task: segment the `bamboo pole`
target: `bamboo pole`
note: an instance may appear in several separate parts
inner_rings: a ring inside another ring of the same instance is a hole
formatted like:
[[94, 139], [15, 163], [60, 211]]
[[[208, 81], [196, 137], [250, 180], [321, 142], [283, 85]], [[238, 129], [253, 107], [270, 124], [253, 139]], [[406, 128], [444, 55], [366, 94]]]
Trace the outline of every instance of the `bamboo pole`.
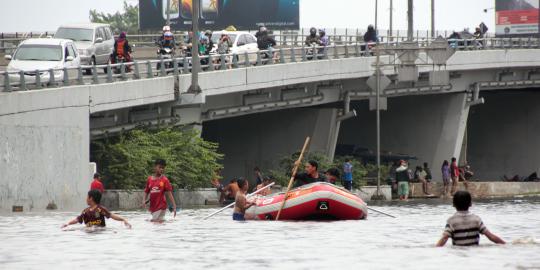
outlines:
[[307, 137], [305, 141], [304, 145], [301, 151], [300, 155], [293, 168], [291, 177], [282, 203], [275, 220], [279, 220], [279, 219], [281, 212], [285, 205], [288, 195], [289, 192], [293, 183], [299, 166], [302, 161], [305, 152], [308, 146], [310, 141], [310, 137]]

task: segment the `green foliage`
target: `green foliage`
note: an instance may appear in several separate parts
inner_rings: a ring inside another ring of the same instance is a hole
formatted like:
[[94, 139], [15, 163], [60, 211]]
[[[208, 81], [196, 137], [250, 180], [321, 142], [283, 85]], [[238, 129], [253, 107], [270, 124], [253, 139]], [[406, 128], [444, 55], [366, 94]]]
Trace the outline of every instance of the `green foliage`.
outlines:
[[[335, 157], [334, 162], [330, 162], [324, 154], [319, 152], [315, 152], [309, 153], [304, 157], [304, 163], [310, 160], [318, 161], [319, 167], [319, 171], [324, 172], [330, 168], [337, 168], [343, 176], [343, 165], [346, 159], [349, 159], [353, 166], [353, 187], [358, 188], [368, 184], [368, 178], [375, 177], [376, 175], [376, 165], [372, 164], [368, 164], [364, 165], [361, 161], [352, 157], [340, 156]], [[299, 153], [295, 153], [291, 155], [283, 157], [279, 162], [279, 169], [271, 170], [267, 173], [272, 175], [275, 179], [277, 184], [284, 186], [287, 186], [290, 179], [293, 166], [295, 161], [298, 159]], [[381, 185], [386, 183], [384, 179], [387, 177], [389, 170], [388, 166], [381, 165]], [[303, 171], [303, 166], [300, 166], [299, 172]]]
[[130, 33], [135, 33], [138, 31], [139, 27], [138, 23], [139, 9], [138, 5], [132, 5], [124, 1], [124, 8], [123, 13], [117, 12], [113, 14], [100, 12], [94, 9], [89, 12], [90, 21], [94, 23], [103, 23], [110, 24], [112, 29], [115, 33], [119, 33], [123, 31]]
[[217, 152], [218, 144], [203, 140], [195, 129], [184, 130], [177, 128], [166, 128], [155, 130], [133, 130], [114, 138], [105, 139], [93, 142], [91, 148], [92, 160], [95, 161], [107, 187], [115, 189], [134, 189], [143, 188], [148, 176], [153, 173], [153, 162], [158, 158], [165, 159], [167, 163], [165, 174], [175, 188], [184, 188], [191, 189], [205, 187], [209, 187], [209, 181], [216, 176], [215, 172], [223, 167], [217, 162], [224, 157]]

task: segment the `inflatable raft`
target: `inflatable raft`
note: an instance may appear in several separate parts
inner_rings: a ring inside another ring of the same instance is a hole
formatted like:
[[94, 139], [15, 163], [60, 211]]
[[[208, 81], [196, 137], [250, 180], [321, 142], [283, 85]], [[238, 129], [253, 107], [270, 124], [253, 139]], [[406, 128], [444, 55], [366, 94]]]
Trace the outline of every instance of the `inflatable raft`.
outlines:
[[[299, 187], [290, 191], [285, 206], [282, 211], [280, 216], [280, 220], [355, 220], [367, 218], [367, 206], [365, 202], [357, 196], [344, 189], [329, 183], [319, 182]], [[278, 193], [256, 199], [256, 204], [248, 209], [246, 213], [246, 219], [271, 220], [275, 220], [278, 211], [281, 206], [285, 193]]]

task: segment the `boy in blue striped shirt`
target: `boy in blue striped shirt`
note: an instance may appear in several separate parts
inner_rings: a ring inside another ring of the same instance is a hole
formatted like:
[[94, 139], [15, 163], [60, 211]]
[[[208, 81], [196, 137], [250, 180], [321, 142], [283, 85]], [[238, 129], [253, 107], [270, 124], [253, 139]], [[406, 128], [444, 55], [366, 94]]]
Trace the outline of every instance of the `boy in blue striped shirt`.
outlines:
[[472, 203], [472, 199], [470, 193], [466, 191], [459, 191], [454, 194], [453, 200], [453, 204], [457, 211], [453, 216], [448, 219], [442, 238], [438, 241], [437, 246], [440, 247], [445, 245], [449, 238], [452, 238], [453, 245], [460, 246], [466, 246], [479, 245], [480, 234], [484, 234], [488, 239], [497, 244], [505, 244], [504, 240], [489, 231], [478, 216], [471, 213], [468, 210]]

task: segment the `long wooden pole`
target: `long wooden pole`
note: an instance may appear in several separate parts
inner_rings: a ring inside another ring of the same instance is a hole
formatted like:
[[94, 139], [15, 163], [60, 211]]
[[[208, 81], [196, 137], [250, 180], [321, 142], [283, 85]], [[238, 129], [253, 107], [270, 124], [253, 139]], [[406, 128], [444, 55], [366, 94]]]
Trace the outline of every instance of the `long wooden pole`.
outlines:
[[310, 141], [310, 137], [307, 137], [304, 144], [299, 157], [294, 166], [292, 170], [292, 174], [286, 191], [284, 199], [278, 212], [275, 221], [279, 220], [279, 219], [281, 212], [285, 205], [288, 195], [289, 192], [294, 181], [298, 168], [302, 161], [305, 152], [308, 146]]
[[[213, 216], [234, 205], [236, 203], [234, 202], [230, 204], [208, 215], [203, 218], [203, 220], [208, 219], [208, 218]], [[248, 198], [259, 193], [264, 190], [274, 185], [276, 183], [274, 182], [273, 182], [265, 186], [246, 196]]]

